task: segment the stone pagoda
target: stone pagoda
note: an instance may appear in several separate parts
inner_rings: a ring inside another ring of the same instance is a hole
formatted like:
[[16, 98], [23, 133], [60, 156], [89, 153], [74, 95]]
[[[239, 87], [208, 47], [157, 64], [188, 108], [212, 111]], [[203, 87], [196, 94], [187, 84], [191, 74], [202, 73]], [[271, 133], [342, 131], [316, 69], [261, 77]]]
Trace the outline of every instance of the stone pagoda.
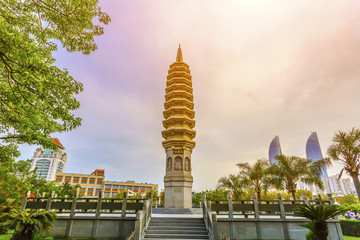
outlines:
[[195, 146], [193, 139], [197, 133], [193, 129], [195, 125], [194, 115], [195, 117], [193, 98], [193, 91], [189, 65], [183, 62], [182, 52], [179, 44], [176, 60], [169, 68], [166, 85], [165, 106], [163, 125], [165, 129], [162, 132], [162, 136], [166, 139], [162, 143], [166, 153], [166, 173], [164, 178], [165, 192], [165, 208], [192, 208], [192, 190], [193, 178], [191, 174], [191, 158], [192, 150]]

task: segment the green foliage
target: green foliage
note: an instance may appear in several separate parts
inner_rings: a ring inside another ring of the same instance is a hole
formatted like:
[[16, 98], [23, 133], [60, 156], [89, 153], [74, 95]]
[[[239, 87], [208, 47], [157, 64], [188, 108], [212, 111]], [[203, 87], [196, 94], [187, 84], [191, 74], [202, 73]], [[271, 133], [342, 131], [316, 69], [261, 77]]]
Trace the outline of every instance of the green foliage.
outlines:
[[319, 188], [323, 189], [323, 184], [320, 177], [319, 165], [314, 166], [311, 160], [294, 156], [276, 155], [277, 164], [272, 165], [269, 169], [271, 176], [271, 183], [278, 189], [285, 189], [291, 194], [294, 199], [296, 199], [297, 181], [301, 181], [310, 184], [316, 184]]
[[146, 193], [145, 198], [150, 198], [150, 196], [152, 197], [152, 201], [155, 202], [158, 200], [158, 192], [154, 190], [152, 190], [147, 192]]
[[341, 219], [340, 218], [340, 223], [342, 231], [344, 235], [348, 235], [358, 237], [360, 237], [360, 222], [359, 220]]
[[359, 180], [360, 162], [360, 129], [352, 128], [353, 129], [347, 132], [341, 131], [336, 132], [333, 138], [333, 144], [328, 148], [327, 153], [333, 161], [337, 161], [341, 162], [344, 166], [339, 175], [339, 179], [341, 177], [344, 170], [352, 177], [359, 200], [360, 198], [360, 184]]
[[[223, 177], [218, 180], [218, 183], [217, 188], [223, 189], [225, 191], [231, 191], [232, 193], [233, 198], [236, 200], [240, 199], [244, 194], [245, 189], [245, 185], [243, 184], [242, 179], [240, 175], [235, 175], [231, 174], [227, 177]], [[226, 198], [226, 193], [225, 195], [225, 200]]]
[[199, 206], [201, 201], [202, 201], [202, 194], [200, 191], [199, 193], [195, 193], [192, 197], [192, 203], [196, 205], [197, 206]]
[[36, 177], [35, 172], [30, 170], [30, 161], [20, 161], [16, 162], [15, 158], [20, 156], [20, 153], [17, 148], [16, 144], [9, 144], [7, 145], [0, 145], [0, 201], [0, 205], [5, 202], [8, 198], [17, 200], [15, 202], [19, 203], [26, 192], [26, 191], [30, 190], [31, 183]]
[[299, 225], [306, 228], [310, 231], [305, 235], [306, 239], [307, 240], [316, 240], [320, 239], [315, 235], [314, 231], [315, 233], [315, 223], [312, 221], [308, 222], [307, 222], [304, 224]]
[[239, 178], [244, 187], [250, 188], [254, 189], [254, 190], [257, 195], [258, 200], [262, 199], [261, 198], [261, 193], [265, 190], [265, 194], [270, 185], [269, 170], [269, 160], [267, 159], [258, 159], [255, 164], [251, 166], [247, 163], [240, 163], [236, 165], [240, 168]]
[[0, 109], [2, 113], [0, 120], [0, 139], [22, 143], [37, 144], [45, 146], [55, 147], [51, 140], [50, 134], [70, 130], [80, 125], [81, 119], [75, 116], [70, 112], [79, 108], [79, 103], [73, 95], [80, 93], [83, 89], [83, 85], [72, 78], [66, 69], [61, 70], [53, 65], [55, 60], [51, 52], [57, 50], [57, 45], [54, 40], [58, 40], [69, 52], [79, 51], [87, 55], [98, 48], [94, 42], [94, 37], [103, 34], [103, 27], [94, 24], [93, 22], [108, 24], [111, 20], [106, 13], [102, 12], [97, 0], [80, 0], [68, 1], [40, 0], [36, 1], [28, 0], [2, 0], [0, 4], [0, 95], [1, 102]]
[[214, 190], [207, 190], [205, 191], [206, 195], [206, 199], [211, 201], [222, 200], [226, 200], [227, 198], [227, 190], [222, 188], [218, 188]]
[[[312, 230], [314, 235], [320, 240], [326, 240], [328, 236], [328, 228], [327, 223], [326, 221], [334, 217], [343, 213], [343, 212], [339, 206], [335, 205], [303, 205], [296, 207], [294, 211], [294, 215], [297, 216], [304, 217], [312, 221], [314, 225], [311, 229], [308, 230]], [[311, 235], [313, 234], [308, 234]]]
[[12, 236], [11, 240], [28, 240], [35, 239], [35, 237], [39, 238], [39, 234], [36, 232], [48, 234], [53, 225], [57, 218], [56, 213], [54, 212], [40, 210], [30, 211], [32, 212], [26, 211], [22, 211], [18, 209], [10, 210], [10, 213], [5, 214], [4, 217], [5, 220], [4, 225], [10, 229], [14, 230], [13, 236]]
[[344, 195], [344, 197], [336, 197], [337, 202], [341, 204], [341, 205], [348, 204], [346, 205], [351, 205], [360, 204], [360, 202], [355, 195], [356, 194], [348, 194]]

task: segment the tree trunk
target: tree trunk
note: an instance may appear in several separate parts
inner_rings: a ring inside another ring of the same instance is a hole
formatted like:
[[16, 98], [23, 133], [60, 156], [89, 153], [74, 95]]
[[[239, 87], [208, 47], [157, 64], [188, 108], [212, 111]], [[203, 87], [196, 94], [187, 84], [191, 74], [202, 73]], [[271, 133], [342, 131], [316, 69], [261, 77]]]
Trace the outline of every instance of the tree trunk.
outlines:
[[358, 176], [352, 176], [353, 181], [355, 186], [355, 189], [357, 193], [359, 199], [360, 201], [360, 182]]
[[315, 233], [317, 237], [321, 240], [327, 240], [328, 234], [328, 228], [327, 223], [326, 221], [323, 221], [319, 222], [315, 222]]
[[258, 191], [257, 194], [257, 199], [260, 203], [261, 198], [260, 200], [261, 197], [260, 194], [260, 191]]
[[291, 191], [292, 196], [295, 201], [296, 199], [296, 192], [295, 191]]

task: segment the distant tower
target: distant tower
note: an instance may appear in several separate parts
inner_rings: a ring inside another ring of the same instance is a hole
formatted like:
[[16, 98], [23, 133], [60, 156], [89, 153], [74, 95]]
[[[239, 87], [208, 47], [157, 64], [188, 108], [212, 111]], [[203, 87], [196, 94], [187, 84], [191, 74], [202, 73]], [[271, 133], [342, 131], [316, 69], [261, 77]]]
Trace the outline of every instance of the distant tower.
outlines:
[[[317, 161], [323, 159], [323, 157], [319, 142], [318, 137], [316, 132], [312, 132], [307, 141], [306, 146], [306, 152], [307, 158], [312, 160]], [[321, 178], [329, 177], [328, 176], [326, 168], [323, 168], [321, 176]]]
[[55, 174], [59, 172], [64, 172], [66, 165], [67, 159], [67, 155], [64, 151], [64, 147], [56, 137], [53, 141], [59, 148], [54, 150], [53, 149], [49, 149], [37, 148], [32, 159], [33, 159], [31, 170], [37, 168], [36, 172], [38, 180], [39, 179], [43, 178], [47, 181], [51, 181], [55, 180]]
[[275, 136], [271, 142], [269, 148], [269, 155], [270, 165], [276, 164], [277, 163], [277, 159], [276, 161], [275, 156], [280, 155], [282, 154], [281, 149], [280, 143], [279, 136]]
[[191, 140], [195, 137], [196, 133], [193, 129], [195, 125], [195, 120], [193, 120], [195, 115], [194, 109], [192, 84], [189, 66], [183, 62], [182, 52], [179, 44], [176, 60], [169, 68], [166, 85], [165, 106], [163, 125], [165, 129], [161, 132], [165, 140], [162, 143], [166, 153], [166, 173], [164, 178], [165, 192], [165, 208], [192, 208], [192, 188], [193, 178], [191, 174], [191, 158], [192, 150], [195, 146], [195, 142]]

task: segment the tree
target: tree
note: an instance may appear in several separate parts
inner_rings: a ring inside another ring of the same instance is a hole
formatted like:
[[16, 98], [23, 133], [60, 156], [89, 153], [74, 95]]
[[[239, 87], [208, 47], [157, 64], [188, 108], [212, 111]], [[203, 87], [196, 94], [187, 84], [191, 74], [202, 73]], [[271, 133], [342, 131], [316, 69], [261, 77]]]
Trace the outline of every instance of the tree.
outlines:
[[37, 232], [43, 233], [44, 232], [48, 234], [53, 225], [57, 218], [57, 216], [55, 212], [39, 210], [32, 211], [30, 212], [26, 211], [24, 212], [19, 209], [16, 209], [7, 214], [3, 217], [6, 219], [4, 225], [14, 230], [13, 236], [12, 236], [11, 240], [32, 240]]
[[227, 198], [227, 190], [222, 188], [218, 188], [214, 190], [207, 190], [205, 191], [206, 195], [206, 200], [214, 201], [221, 200], [226, 200]]
[[327, 240], [328, 234], [328, 228], [327, 223], [326, 221], [338, 215], [342, 214], [342, 211], [339, 206], [335, 205], [308, 205], [304, 204], [304, 205], [299, 206], [295, 209], [294, 214], [297, 216], [304, 217], [310, 219], [314, 225], [310, 225], [304, 226], [309, 228], [314, 234], [318, 240]]
[[265, 159], [258, 159], [255, 164], [251, 166], [250, 165], [249, 163], [239, 163], [236, 165], [240, 168], [240, 172], [239, 175], [242, 180], [242, 182], [244, 185], [252, 187], [257, 195], [257, 199], [260, 200], [261, 198], [261, 192], [267, 189], [270, 180], [268, 171], [269, 165], [269, 160]]
[[334, 161], [340, 161], [344, 166], [339, 175], [339, 179], [340, 179], [344, 170], [352, 177], [359, 200], [360, 198], [360, 184], [359, 180], [360, 160], [360, 129], [352, 128], [353, 129], [347, 132], [342, 131], [338, 131], [333, 138], [333, 143], [329, 147], [327, 151], [328, 156]]
[[152, 189], [151, 191], [146, 192], [146, 193], [145, 197], [148, 198], [152, 197], [152, 201], [155, 202], [157, 202], [158, 198], [158, 191]]
[[24, 143], [37, 144], [54, 149], [58, 147], [51, 141], [53, 133], [72, 130], [80, 125], [81, 119], [71, 112], [78, 109], [80, 105], [74, 96], [83, 90], [83, 85], [75, 80], [66, 69], [60, 69], [54, 66], [55, 59], [52, 55], [53, 51], [57, 50], [57, 42], [61, 43], [64, 48], [70, 52], [78, 51], [88, 55], [97, 48], [93, 37], [103, 34], [103, 27], [92, 23], [108, 24], [111, 20], [106, 13], [102, 12], [97, 0], [79, 0], [67, 1], [45, 0], [1, 0], [0, 5], [0, 156], [0, 202], [8, 195], [16, 195], [16, 199], [30, 189], [29, 181], [35, 177], [34, 172], [29, 172], [29, 162], [23, 161], [15, 162], [15, 158], [19, 158], [18, 144]]
[[80, 51], [84, 54], [89, 54], [97, 48], [93, 37], [103, 34], [103, 27], [94, 24], [93, 22], [108, 24], [111, 20], [106, 13], [102, 12], [97, 0], [81, 0], [67, 1], [45, 0], [2, 0], [0, 4], [0, 109], [1, 113], [0, 122], [0, 138], [6, 142], [37, 144], [45, 146], [55, 147], [51, 140], [51, 133], [68, 131], [80, 125], [81, 119], [73, 115], [72, 111], [79, 108], [79, 103], [74, 96], [83, 90], [83, 85], [72, 78], [66, 69], [61, 70], [54, 65], [55, 60], [51, 52], [57, 50], [57, 43], [53, 40], [58, 40], [68, 52]]
[[227, 177], [223, 177], [218, 180], [218, 186], [216, 187], [231, 191], [235, 200], [241, 199], [240, 198], [240, 196], [243, 195], [244, 191], [243, 186], [244, 188], [244, 185], [240, 176], [239, 175], [235, 175], [231, 174]]
[[285, 189], [292, 195], [293, 199], [296, 199], [296, 194], [297, 182], [300, 181], [304, 182], [308, 184], [313, 184], [317, 185], [321, 189], [323, 189], [323, 184], [320, 177], [321, 169], [321, 165], [317, 163], [316, 166], [312, 165], [312, 160], [302, 158], [294, 156], [276, 155], [277, 164], [272, 165], [269, 169], [271, 176], [271, 181], [277, 189]]
[[20, 203], [22, 196], [29, 190], [31, 186], [31, 182], [34, 181], [36, 176], [34, 171], [30, 171], [30, 165], [29, 161], [20, 161], [16, 162], [15, 158], [20, 156], [20, 152], [17, 149], [16, 145], [12, 144], [0, 146], [0, 201], [0, 205], [6, 202], [8, 198], [15, 200], [13, 204]]

